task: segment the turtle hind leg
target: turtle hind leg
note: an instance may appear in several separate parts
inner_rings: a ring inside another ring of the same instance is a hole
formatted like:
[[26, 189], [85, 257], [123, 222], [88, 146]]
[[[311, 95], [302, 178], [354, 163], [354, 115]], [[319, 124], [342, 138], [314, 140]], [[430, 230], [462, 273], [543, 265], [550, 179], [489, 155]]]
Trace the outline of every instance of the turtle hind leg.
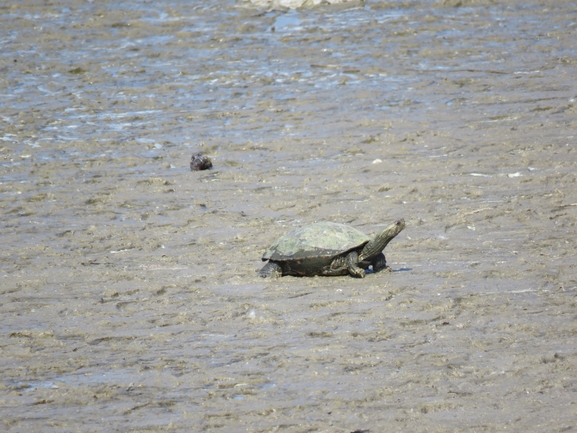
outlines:
[[282, 267], [277, 263], [273, 261], [270, 261], [266, 263], [266, 265], [259, 271], [258, 275], [263, 278], [275, 278], [282, 277], [283, 273], [282, 271]]
[[385, 257], [383, 253], [381, 253], [375, 257], [371, 263], [372, 264], [373, 272], [375, 273], [383, 271], [387, 271], [390, 272], [391, 268], [387, 266]]

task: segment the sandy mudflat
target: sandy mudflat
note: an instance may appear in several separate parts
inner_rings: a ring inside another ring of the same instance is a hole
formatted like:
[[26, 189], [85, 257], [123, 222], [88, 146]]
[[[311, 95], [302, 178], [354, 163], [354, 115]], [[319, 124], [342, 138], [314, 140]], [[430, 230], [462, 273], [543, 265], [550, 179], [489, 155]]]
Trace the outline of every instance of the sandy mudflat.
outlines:
[[[0, 430], [11, 432], [494, 432], [573, 432], [577, 423], [577, 276], [575, 250], [577, 212], [576, 153], [577, 109], [577, 19], [574, 2], [375, 1], [292, 10], [231, 1], [173, 2], [23, 2], [21, 6], [0, 7], [0, 201], [2, 244], [0, 259]], [[338, 277], [263, 279], [256, 277], [265, 248], [285, 231], [319, 220], [348, 223], [369, 234], [400, 218], [405, 218], [407, 227], [385, 250], [392, 274], [369, 274], [365, 279]], [[215, 169], [191, 173], [188, 160], [196, 151], [211, 156]]]

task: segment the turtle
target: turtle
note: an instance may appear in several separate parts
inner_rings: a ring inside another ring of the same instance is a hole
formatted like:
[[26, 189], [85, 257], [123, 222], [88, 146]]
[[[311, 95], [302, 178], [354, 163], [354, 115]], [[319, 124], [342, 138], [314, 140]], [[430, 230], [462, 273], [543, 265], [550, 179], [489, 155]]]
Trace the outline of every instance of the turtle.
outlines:
[[262, 260], [267, 262], [258, 275], [264, 278], [270, 277], [274, 278], [287, 275], [300, 276], [310, 276], [319, 275], [326, 276], [349, 275], [359, 278], [364, 278], [366, 269], [371, 265], [374, 273], [389, 269], [383, 251], [389, 242], [405, 228], [405, 219], [399, 219], [380, 232], [372, 239], [364, 233], [349, 225], [331, 222], [319, 222], [301, 227], [287, 233], [274, 242], [262, 256]]

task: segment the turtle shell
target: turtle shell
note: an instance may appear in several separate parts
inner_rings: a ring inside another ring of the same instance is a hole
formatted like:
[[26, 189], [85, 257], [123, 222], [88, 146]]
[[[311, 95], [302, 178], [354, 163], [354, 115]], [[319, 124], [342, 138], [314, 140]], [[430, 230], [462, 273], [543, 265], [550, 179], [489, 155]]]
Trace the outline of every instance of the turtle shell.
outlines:
[[357, 248], [364, 246], [370, 239], [367, 235], [356, 229], [350, 226], [342, 224], [329, 222], [319, 222], [293, 230], [285, 234], [272, 244], [262, 257], [263, 261], [269, 260], [278, 261], [300, 261], [309, 259], [330, 258]]

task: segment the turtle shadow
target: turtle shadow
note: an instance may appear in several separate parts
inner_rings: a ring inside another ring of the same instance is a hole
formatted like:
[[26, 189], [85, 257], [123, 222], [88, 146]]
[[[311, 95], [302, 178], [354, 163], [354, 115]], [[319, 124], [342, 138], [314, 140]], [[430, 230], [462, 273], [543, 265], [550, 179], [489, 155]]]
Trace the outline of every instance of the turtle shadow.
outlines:
[[[402, 268], [398, 269], [395, 269], [391, 271], [392, 273], [405, 272], [409, 272], [413, 270], [412, 268]], [[374, 274], [376, 274], [375, 273], [372, 268], [369, 268], [365, 270], [365, 271], [367, 275]]]
[[409, 272], [413, 270], [412, 268], [404, 267], [405, 268], [400, 268], [392, 271], [395, 273], [402, 272]]

